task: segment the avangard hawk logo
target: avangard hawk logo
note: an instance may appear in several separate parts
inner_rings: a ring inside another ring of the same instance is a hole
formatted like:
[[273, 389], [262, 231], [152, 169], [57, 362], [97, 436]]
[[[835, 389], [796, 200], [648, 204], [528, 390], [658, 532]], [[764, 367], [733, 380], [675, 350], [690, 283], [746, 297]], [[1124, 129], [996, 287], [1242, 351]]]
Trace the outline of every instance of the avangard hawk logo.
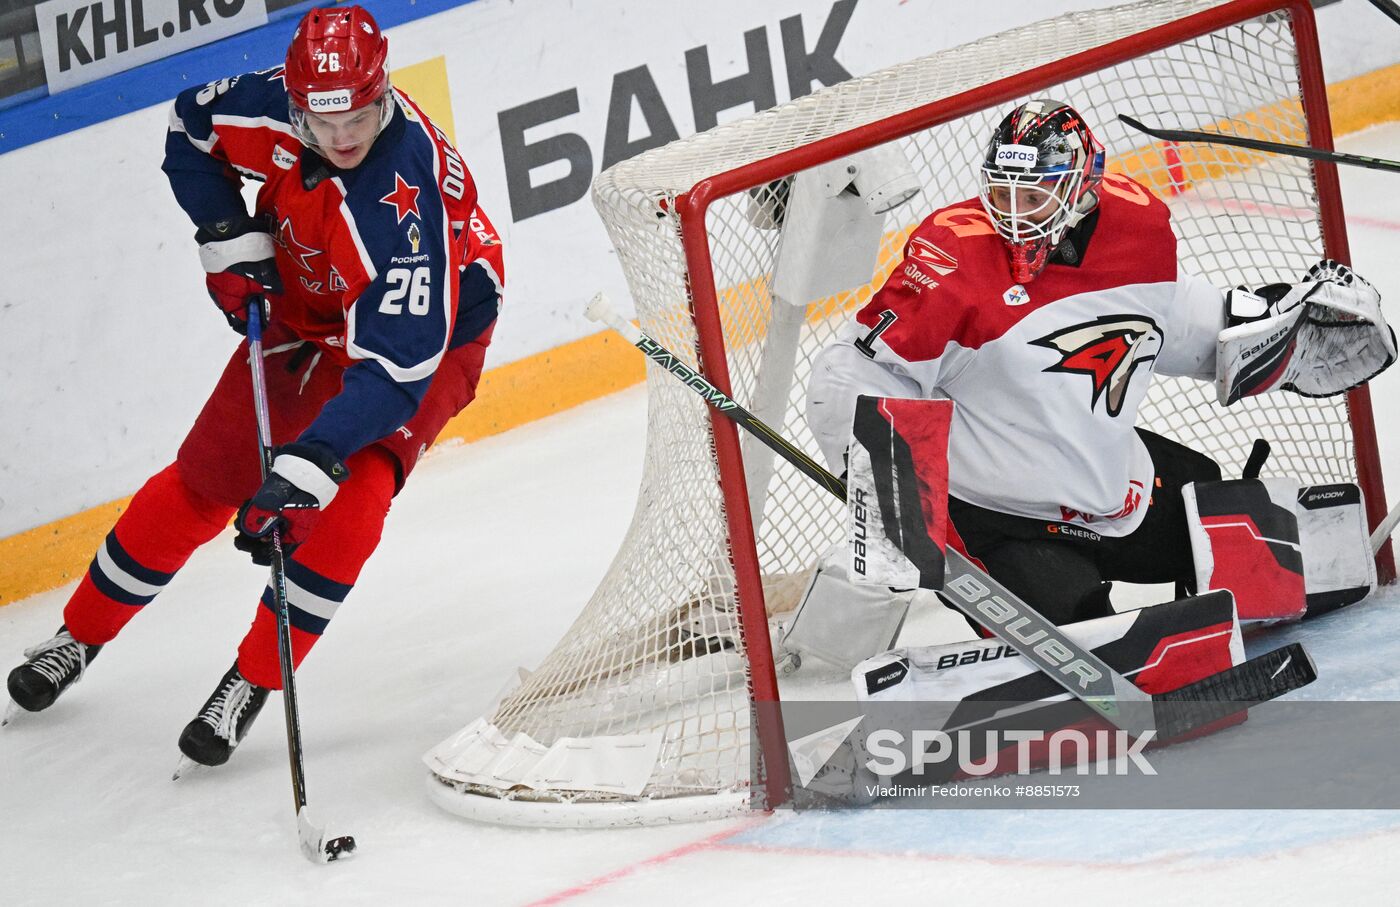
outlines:
[[1093, 388], [1090, 405], [1091, 411], [1103, 397], [1108, 415], [1116, 417], [1122, 410], [1131, 377], [1138, 367], [1155, 359], [1161, 349], [1162, 335], [1154, 321], [1144, 316], [1104, 316], [1092, 322], [1075, 325], [1031, 342], [1061, 353], [1061, 360], [1043, 371], [1084, 374], [1092, 378]]

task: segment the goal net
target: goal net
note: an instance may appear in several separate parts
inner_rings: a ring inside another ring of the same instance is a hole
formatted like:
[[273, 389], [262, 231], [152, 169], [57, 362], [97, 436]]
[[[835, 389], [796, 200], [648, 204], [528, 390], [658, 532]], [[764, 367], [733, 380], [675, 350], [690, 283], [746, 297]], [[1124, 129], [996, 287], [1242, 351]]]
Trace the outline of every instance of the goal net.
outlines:
[[[1177, 147], [1152, 142], [1115, 119], [1120, 112], [1165, 128], [1232, 131], [1277, 142], [1330, 146], [1331, 136], [1311, 10], [1305, 2], [1150, 0], [1105, 10], [1064, 15], [867, 75], [626, 160], [599, 176], [592, 194], [625, 271], [642, 329], [816, 458], [819, 452], [802, 416], [811, 359], [890, 273], [911, 230], [933, 210], [974, 196], [983, 143], [1007, 109], [1032, 96], [1049, 96], [1075, 105], [1107, 148], [1109, 171], [1131, 175], [1171, 206], [1182, 267], [1225, 287], [1295, 279], [1324, 254], [1347, 257], [1335, 171], [1300, 159], [1201, 144]], [[778, 698], [766, 617], [793, 601], [819, 557], [843, 538], [842, 508], [792, 467], [744, 440], [674, 376], [648, 368], [648, 439], [643, 478], [631, 527], [605, 578], [554, 651], [492, 710], [426, 755], [432, 797], [452, 811], [484, 820], [523, 825], [617, 825], [714, 816], [781, 800], [788, 767], [780, 728], [757, 708]], [[1220, 409], [1208, 384], [1158, 378], [1139, 424], [1211, 454], [1229, 474], [1239, 474], [1254, 437], [1272, 443], [1269, 471], [1312, 482], [1357, 481], [1379, 498], [1369, 406], [1364, 395], [1315, 401], [1280, 393]], [[826, 198], [840, 167], [867, 164], [871, 156], [908, 165], [896, 196], [866, 207], [816, 242], [787, 216], [803, 198]]]

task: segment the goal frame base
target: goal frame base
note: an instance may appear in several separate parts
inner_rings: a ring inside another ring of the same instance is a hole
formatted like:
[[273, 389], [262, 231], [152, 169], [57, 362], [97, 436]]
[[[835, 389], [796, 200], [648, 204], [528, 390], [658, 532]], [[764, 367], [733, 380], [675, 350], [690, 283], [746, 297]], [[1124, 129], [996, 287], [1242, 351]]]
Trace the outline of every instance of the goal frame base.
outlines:
[[657, 826], [734, 818], [758, 812], [750, 805], [751, 798], [747, 790], [685, 796], [590, 803], [533, 801], [465, 792], [460, 786], [428, 771], [425, 780], [428, 796], [433, 803], [450, 813], [485, 824], [532, 828], [602, 829]]

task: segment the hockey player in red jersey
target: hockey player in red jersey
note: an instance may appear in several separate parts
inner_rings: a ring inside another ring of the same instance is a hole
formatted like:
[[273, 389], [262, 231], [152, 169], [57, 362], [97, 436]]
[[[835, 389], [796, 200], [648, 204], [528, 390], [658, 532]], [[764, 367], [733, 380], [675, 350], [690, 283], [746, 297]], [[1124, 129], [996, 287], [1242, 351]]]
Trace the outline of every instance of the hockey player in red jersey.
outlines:
[[[1167, 207], [1137, 181], [1104, 171], [1104, 150], [1078, 112], [1061, 102], [1038, 98], [1016, 108], [998, 125], [982, 157], [980, 196], [936, 211], [915, 229], [892, 276], [816, 363], [808, 392], [808, 418], [826, 457], [838, 471], [843, 467], [857, 395], [954, 400], [948, 443], [950, 541], [1057, 624], [1110, 614], [1110, 580], [1174, 584], [1190, 590], [1196, 580], [1182, 486], [1221, 478], [1212, 458], [1133, 424], [1153, 374], [1191, 376], [1229, 386], [1231, 398], [1281, 387], [1315, 395], [1339, 392], [1366, 380], [1394, 360], [1394, 338], [1379, 315], [1379, 294], [1347, 269], [1329, 262], [1295, 283], [1224, 293], [1203, 279], [1180, 271]], [[1321, 307], [1367, 312], [1376, 329], [1365, 335], [1366, 352], [1341, 360], [1318, 340]], [[1219, 352], [1228, 329], [1249, 334], [1257, 329], [1258, 343], [1238, 345], [1239, 362]]]
[[[58, 635], [26, 652], [27, 660], [8, 676], [9, 695], [25, 710], [44, 710], [84, 672], [95, 655], [162, 590], [192, 553], [235, 520], [237, 545], [265, 565], [272, 526], [282, 525], [294, 663], [299, 663], [324, 632], [378, 543], [389, 504], [444, 424], [472, 400], [502, 297], [502, 245], [478, 203], [475, 185], [454, 147], [416, 104], [388, 82], [387, 41], [368, 12], [352, 5], [307, 12], [291, 41], [285, 65], [181, 92], [173, 104], [163, 167], [179, 203], [192, 220], [210, 295], [235, 332], [246, 333], [249, 304], [266, 306], [265, 356], [274, 458], [267, 481], [260, 479], [247, 344], [237, 348], [172, 463], [146, 482], [108, 535], [66, 607]], [[225, 762], [280, 679], [272, 591], [268, 587], [232, 666], [178, 740], [184, 755], [213, 766]], [[261, 183], [251, 216], [240, 193], [243, 179]]]

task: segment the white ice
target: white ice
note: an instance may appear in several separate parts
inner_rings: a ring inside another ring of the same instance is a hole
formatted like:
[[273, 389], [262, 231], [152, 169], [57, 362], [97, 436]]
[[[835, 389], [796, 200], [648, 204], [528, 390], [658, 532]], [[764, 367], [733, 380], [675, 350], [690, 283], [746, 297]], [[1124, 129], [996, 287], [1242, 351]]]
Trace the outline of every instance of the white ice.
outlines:
[[[396, 503], [379, 551], [299, 679], [309, 798], [321, 822], [356, 836], [362, 851], [351, 861], [315, 867], [298, 854], [279, 702], [274, 699], [228, 766], [172, 781], [177, 735], [234, 657], [234, 648], [252, 616], [264, 577], [223, 537], [197, 554], [165, 593], [104, 652], [84, 680], [47, 713], [22, 716], [0, 732], [0, 903], [433, 904], [771, 904], [962, 903], [1010, 894], [1046, 903], [1394, 903], [1392, 858], [1400, 846], [1400, 815], [1387, 811], [893, 811], [765, 816], [695, 825], [619, 831], [528, 831], [471, 824], [436, 809], [424, 796], [422, 753], [481, 713], [516, 666], [534, 667], [559, 638], [604, 572], [630, 517], [641, 468], [646, 400], [640, 387], [479, 443], [434, 452]], [[1305, 639], [1322, 677], [1303, 693], [1314, 699], [1400, 699], [1400, 593], [1393, 586], [1366, 603], [1268, 639]], [[1399, 321], [1400, 174], [1342, 169], [1354, 265], [1383, 291], [1392, 321]], [[57, 628], [71, 585], [0, 609], [0, 668]], [[1400, 497], [1399, 367], [1372, 385], [1392, 500]], [[1400, 125], [1387, 125], [1345, 139], [1344, 151], [1400, 157]]]

